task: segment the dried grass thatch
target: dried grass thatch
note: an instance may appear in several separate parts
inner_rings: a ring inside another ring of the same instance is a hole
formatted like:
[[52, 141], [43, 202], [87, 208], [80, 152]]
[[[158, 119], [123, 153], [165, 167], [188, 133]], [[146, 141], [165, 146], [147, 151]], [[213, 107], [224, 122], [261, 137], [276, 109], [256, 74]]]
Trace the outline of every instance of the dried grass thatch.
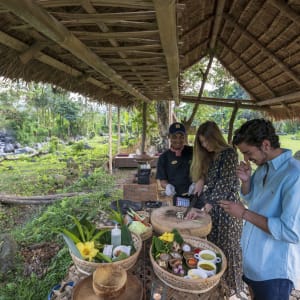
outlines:
[[[88, 1], [70, 0], [0, 0], [0, 75], [13, 79], [47, 82], [90, 97], [100, 102], [106, 102], [124, 106], [132, 105], [139, 101], [165, 100], [188, 101], [214, 105], [247, 107], [262, 110], [277, 119], [291, 119], [298, 118], [300, 110], [300, 46], [299, 42], [300, 30], [299, 14], [300, 10], [299, 0], [286, 1], [280, 0], [265, 1], [261, 0], [236, 1], [226, 0], [93, 0]], [[180, 74], [208, 54], [214, 55], [249, 94], [249, 101], [232, 102], [221, 99], [194, 99], [181, 95]]]

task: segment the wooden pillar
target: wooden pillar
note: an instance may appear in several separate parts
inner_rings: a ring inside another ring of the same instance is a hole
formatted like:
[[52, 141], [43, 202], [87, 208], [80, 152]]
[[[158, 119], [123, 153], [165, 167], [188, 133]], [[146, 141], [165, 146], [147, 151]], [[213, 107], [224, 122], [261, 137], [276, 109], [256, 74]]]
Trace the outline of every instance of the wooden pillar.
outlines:
[[143, 102], [142, 113], [142, 118], [143, 122], [142, 127], [142, 136], [141, 151], [142, 155], [145, 151], [146, 136], [147, 126], [147, 103], [145, 102]]
[[118, 128], [118, 132], [117, 145], [117, 153], [120, 153], [120, 149], [121, 137], [120, 122], [120, 110], [121, 110], [119, 106], [118, 105], [117, 112], [117, 118], [118, 126], [117, 124]]
[[235, 103], [235, 105], [232, 111], [231, 117], [229, 123], [229, 127], [227, 140], [230, 145], [232, 143], [233, 127], [235, 119], [236, 116], [238, 111], [239, 107], [238, 103]]
[[109, 151], [109, 171], [111, 175], [112, 173], [112, 105], [110, 104], [109, 103], [108, 108], [109, 130], [109, 145], [108, 143]]

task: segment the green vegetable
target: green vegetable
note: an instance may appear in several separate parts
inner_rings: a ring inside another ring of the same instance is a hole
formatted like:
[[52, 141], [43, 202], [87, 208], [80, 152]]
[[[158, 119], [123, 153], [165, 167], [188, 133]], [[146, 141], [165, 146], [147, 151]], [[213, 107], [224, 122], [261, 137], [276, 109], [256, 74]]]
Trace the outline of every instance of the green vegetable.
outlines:
[[144, 225], [144, 224], [139, 221], [132, 221], [130, 225], [128, 227], [130, 231], [136, 233], [138, 235], [139, 235], [147, 231], [148, 229], [148, 227]]
[[184, 243], [184, 241], [178, 230], [175, 228], [172, 230], [172, 233], [174, 233], [174, 241], [176, 241], [179, 245], [180, 243], [180, 245]]

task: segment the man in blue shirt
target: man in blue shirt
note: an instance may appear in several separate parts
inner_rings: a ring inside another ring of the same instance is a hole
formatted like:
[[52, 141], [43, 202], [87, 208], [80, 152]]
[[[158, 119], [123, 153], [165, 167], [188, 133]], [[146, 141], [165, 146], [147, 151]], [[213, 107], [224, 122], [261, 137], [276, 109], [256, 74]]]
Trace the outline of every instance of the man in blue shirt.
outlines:
[[[235, 131], [233, 142], [244, 156], [245, 161], [240, 163], [237, 169], [237, 174], [241, 181], [241, 192], [243, 199], [247, 202], [248, 210], [242, 204], [224, 200], [220, 201], [220, 205], [228, 214], [245, 220], [241, 241], [243, 256], [243, 279], [248, 285], [253, 300], [288, 300], [293, 287], [299, 288], [300, 270], [300, 161], [293, 158], [290, 150], [280, 148], [279, 139], [271, 122], [263, 119], [255, 119], [247, 122]], [[251, 177], [251, 170], [250, 161], [258, 166]]]

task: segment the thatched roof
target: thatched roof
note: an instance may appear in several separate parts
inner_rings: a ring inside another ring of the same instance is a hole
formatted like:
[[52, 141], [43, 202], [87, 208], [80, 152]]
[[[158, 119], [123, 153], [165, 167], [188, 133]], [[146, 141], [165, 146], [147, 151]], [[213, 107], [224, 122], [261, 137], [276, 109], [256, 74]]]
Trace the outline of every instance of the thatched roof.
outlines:
[[209, 53], [214, 55], [250, 95], [250, 101], [201, 99], [202, 103], [245, 107], [266, 110], [277, 118], [293, 118], [300, 114], [300, 0], [242, 0], [65, 0], [0, 0], [0, 75], [13, 79], [19, 79], [48, 82], [72, 91], [81, 93], [98, 101], [127, 106], [140, 101], [167, 100], [200, 102], [200, 100], [182, 95], [180, 89], [180, 74]]

